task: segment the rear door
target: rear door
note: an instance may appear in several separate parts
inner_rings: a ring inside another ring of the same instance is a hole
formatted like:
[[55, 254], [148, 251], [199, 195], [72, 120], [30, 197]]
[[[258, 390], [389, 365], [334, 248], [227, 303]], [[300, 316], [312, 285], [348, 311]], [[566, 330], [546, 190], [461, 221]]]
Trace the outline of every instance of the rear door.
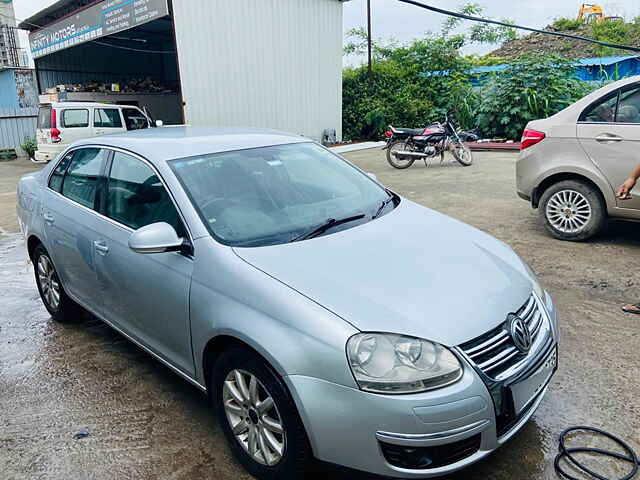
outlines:
[[121, 112], [119, 108], [106, 108], [95, 107], [93, 115], [93, 135], [101, 135], [126, 131], [122, 117]]
[[64, 108], [59, 110], [59, 114], [60, 118], [59, 123], [59, 129], [61, 132], [62, 143], [66, 144], [70, 144], [78, 140], [89, 138], [92, 136], [92, 131], [90, 125], [90, 117], [91, 109], [87, 107], [77, 107], [75, 108]]
[[101, 313], [101, 303], [95, 266], [97, 231], [97, 195], [100, 176], [105, 164], [109, 151], [97, 148], [80, 148], [64, 156], [51, 174], [43, 203], [42, 212], [48, 249], [59, 273], [65, 289], [73, 298], [90, 307], [97, 313]]
[[[617, 189], [627, 178], [640, 159], [640, 91], [640, 84], [632, 84], [609, 94], [586, 108], [580, 117], [577, 127], [577, 136], [587, 154], [605, 176], [613, 190]], [[631, 191], [632, 200], [617, 200], [617, 206], [623, 208], [640, 209], [640, 185]]]

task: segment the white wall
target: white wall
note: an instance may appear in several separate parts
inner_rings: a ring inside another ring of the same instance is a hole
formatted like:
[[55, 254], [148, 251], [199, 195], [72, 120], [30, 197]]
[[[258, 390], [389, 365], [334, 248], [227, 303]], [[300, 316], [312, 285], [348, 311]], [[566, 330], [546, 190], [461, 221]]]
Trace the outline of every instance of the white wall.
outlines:
[[341, 139], [342, 91], [341, 75], [342, 61], [342, 2], [334, 0], [174, 0], [173, 4], [181, 82], [187, 123], [199, 125], [265, 127], [302, 134], [319, 140], [325, 128], [335, 128]]

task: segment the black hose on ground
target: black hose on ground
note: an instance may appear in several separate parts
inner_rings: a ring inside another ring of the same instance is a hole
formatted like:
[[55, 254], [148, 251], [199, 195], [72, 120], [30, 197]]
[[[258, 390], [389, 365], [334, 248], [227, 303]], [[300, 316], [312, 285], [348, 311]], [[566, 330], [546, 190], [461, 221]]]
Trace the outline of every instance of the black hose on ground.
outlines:
[[[638, 472], [640, 466], [636, 452], [626, 443], [619, 438], [605, 431], [593, 427], [581, 426], [575, 426], [565, 430], [560, 434], [559, 441], [559, 452], [555, 459], [554, 464], [555, 471], [559, 476], [568, 480], [584, 480], [581, 478], [570, 475], [561, 465], [562, 460], [569, 462], [579, 470], [599, 480], [614, 480], [597, 473], [590, 469], [583, 464], [576, 460], [573, 454], [578, 453], [589, 453], [612, 458], [632, 464], [630, 471], [624, 476], [616, 480], [631, 480]], [[629, 455], [626, 455], [608, 450], [590, 447], [567, 447], [565, 443], [567, 436], [575, 432], [587, 432], [606, 437], [621, 447]]]

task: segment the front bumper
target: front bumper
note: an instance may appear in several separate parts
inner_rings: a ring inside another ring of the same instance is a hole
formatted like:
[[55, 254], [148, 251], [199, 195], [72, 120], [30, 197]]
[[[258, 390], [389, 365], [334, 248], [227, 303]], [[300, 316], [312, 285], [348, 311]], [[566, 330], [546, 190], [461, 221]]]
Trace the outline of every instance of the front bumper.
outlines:
[[[497, 414], [496, 389], [462, 356], [465, 367], [463, 377], [455, 384], [440, 390], [410, 395], [379, 395], [309, 377], [287, 375], [285, 379], [293, 395], [304, 423], [316, 457], [323, 461], [383, 476], [407, 478], [429, 478], [448, 474], [466, 467], [480, 460], [505, 443], [522, 428], [539, 406], [555, 368], [547, 380], [537, 388], [521, 412], [504, 422], [504, 404], [497, 406], [501, 411]], [[547, 319], [553, 332], [544, 351], [536, 352], [526, 369], [529, 373], [517, 381], [533, 377], [553, 355], [557, 356], [554, 312], [549, 312]], [[426, 451], [433, 462], [429, 466], [405, 468], [401, 459], [409, 455], [420, 455]], [[509, 392], [508, 385], [501, 385], [501, 392]]]

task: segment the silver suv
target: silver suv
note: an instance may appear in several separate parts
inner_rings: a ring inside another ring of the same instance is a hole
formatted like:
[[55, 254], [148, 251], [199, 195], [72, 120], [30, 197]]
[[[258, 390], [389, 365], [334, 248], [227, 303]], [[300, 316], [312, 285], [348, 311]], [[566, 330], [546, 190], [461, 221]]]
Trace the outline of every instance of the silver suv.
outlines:
[[[75, 321], [82, 306], [208, 394], [232, 449], [249, 472], [261, 478], [302, 478], [313, 457], [384, 476], [422, 478], [445, 474], [476, 462], [505, 443], [524, 425], [539, 405], [557, 365], [557, 324], [553, 302], [521, 259], [506, 245], [480, 231], [400, 197], [330, 151], [299, 136], [256, 130], [217, 130], [183, 127], [145, 130], [81, 141], [67, 149], [41, 172], [23, 177], [18, 188], [18, 212], [44, 305], [56, 321]], [[414, 238], [425, 239], [427, 248], [414, 250]], [[466, 288], [451, 289], [462, 277]]]
[[595, 236], [605, 225], [608, 217], [640, 219], [640, 193], [637, 189], [631, 190], [631, 200], [616, 199], [615, 189], [624, 182], [640, 159], [640, 75], [613, 83], [594, 92], [553, 116], [546, 119], [533, 121], [528, 124], [523, 135], [520, 158], [517, 163], [517, 192], [520, 197], [531, 202], [533, 208], [538, 208], [548, 231], [555, 237], [564, 240], [580, 241]]

